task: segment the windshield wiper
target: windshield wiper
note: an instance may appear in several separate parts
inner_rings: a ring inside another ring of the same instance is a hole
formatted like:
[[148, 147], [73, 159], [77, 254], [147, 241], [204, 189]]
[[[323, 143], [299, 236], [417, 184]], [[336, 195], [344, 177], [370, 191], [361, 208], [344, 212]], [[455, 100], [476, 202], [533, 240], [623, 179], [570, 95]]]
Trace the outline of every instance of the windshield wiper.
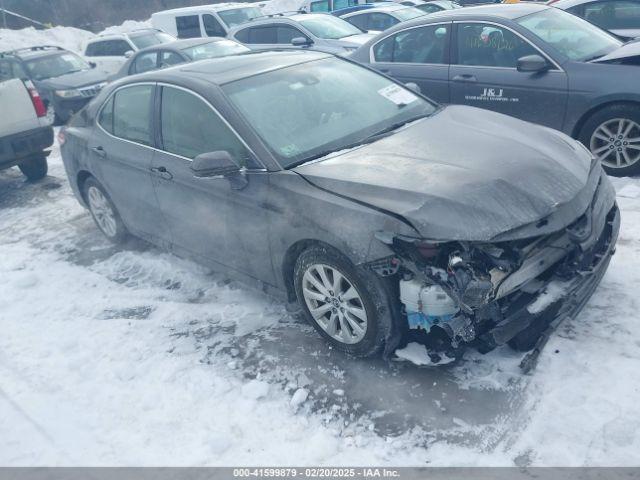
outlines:
[[423, 114], [404, 121], [395, 123], [373, 134], [368, 136], [363, 139], [353, 143], [322, 151], [314, 155], [304, 158], [304, 159], [287, 166], [287, 168], [292, 168], [329, 155], [333, 153], [358, 147], [363, 145], [372, 143], [391, 134], [394, 131], [410, 123], [429, 116], [429, 114]]

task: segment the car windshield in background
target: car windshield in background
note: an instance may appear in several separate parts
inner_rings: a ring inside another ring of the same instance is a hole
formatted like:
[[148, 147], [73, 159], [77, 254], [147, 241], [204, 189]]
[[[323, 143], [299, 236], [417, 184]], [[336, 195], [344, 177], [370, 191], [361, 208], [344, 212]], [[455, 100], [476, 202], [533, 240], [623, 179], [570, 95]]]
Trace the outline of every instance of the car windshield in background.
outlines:
[[194, 61], [231, 55], [243, 53], [247, 52], [251, 50], [243, 45], [230, 40], [222, 40], [194, 46], [183, 49], [181, 51]]
[[241, 112], [285, 168], [291, 167], [322, 156], [372, 140], [373, 136], [398, 128], [404, 124], [432, 114], [436, 106], [386, 78], [369, 70], [339, 59], [331, 58], [302, 64], [250, 77], [224, 85], [223, 89], [233, 103]]
[[316, 37], [324, 39], [338, 39], [363, 33], [362, 31], [345, 20], [329, 15], [318, 14], [318, 15], [307, 18], [302, 18], [297, 21], [311, 32]]
[[519, 18], [515, 21], [573, 61], [589, 61], [610, 53], [621, 46], [622, 42], [594, 25], [572, 14], [556, 9], [549, 9]]
[[259, 17], [263, 16], [263, 15], [260, 9], [255, 7], [247, 7], [243, 8], [240, 8], [218, 11], [218, 14], [223, 21], [229, 28], [240, 25]]
[[427, 13], [417, 8], [411, 7], [410, 7], [400, 9], [392, 11], [394, 16], [401, 21], [405, 21], [413, 19], [422, 16], [423, 16]]
[[176, 40], [172, 36], [162, 32], [153, 32], [137, 35], [130, 35], [131, 40], [138, 49], [141, 49], [160, 44], [168, 43]]
[[34, 79], [40, 80], [57, 77], [76, 72], [90, 69], [89, 64], [73, 53], [68, 52], [59, 54], [49, 55], [31, 60], [26, 62], [27, 67]]

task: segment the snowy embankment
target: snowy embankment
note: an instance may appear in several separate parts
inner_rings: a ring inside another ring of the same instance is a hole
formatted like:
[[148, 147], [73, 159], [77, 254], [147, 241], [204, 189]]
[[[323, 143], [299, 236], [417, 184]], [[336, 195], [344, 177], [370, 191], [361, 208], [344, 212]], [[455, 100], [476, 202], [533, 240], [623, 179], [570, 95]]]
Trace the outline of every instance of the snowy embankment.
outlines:
[[[71, 194], [57, 147], [50, 159], [50, 177], [37, 184], [26, 183], [16, 168], [0, 173], [0, 465], [306, 465], [310, 464], [463, 465], [637, 465], [640, 461], [640, 320], [637, 289], [640, 284], [640, 179], [615, 180], [623, 219], [618, 251], [602, 283], [581, 316], [562, 325], [550, 341], [532, 375], [523, 377], [517, 369], [518, 355], [506, 348], [484, 356], [470, 351], [459, 364], [440, 368], [419, 368], [403, 363], [352, 360], [329, 349], [310, 328], [290, 318], [281, 303], [192, 263], [136, 241], [122, 250], [108, 245]], [[51, 43], [51, 30], [38, 42], [33, 31], [10, 32], [13, 42]], [[72, 43], [73, 30], [59, 36]]]

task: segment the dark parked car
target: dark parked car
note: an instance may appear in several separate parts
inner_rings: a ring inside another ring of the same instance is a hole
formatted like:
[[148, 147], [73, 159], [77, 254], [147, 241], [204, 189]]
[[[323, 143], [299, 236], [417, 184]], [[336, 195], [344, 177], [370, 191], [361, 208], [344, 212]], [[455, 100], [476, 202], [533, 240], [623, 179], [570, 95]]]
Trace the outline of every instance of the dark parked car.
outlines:
[[583, 142], [602, 163], [609, 174], [620, 176], [640, 173], [640, 43], [625, 44], [594, 25], [564, 11], [542, 5], [524, 2], [519, 4], [472, 7], [440, 12], [394, 27], [354, 52], [352, 59], [371, 66], [404, 82], [416, 82], [424, 94], [442, 103], [471, 105], [496, 111], [560, 130]]
[[[56, 46], [37, 46], [4, 53], [7, 59], [11, 55], [12, 68], [15, 78], [32, 81], [40, 94], [48, 110], [48, 115], [54, 123], [64, 123], [76, 112], [83, 108], [107, 83], [107, 73], [96, 69], [76, 54]], [[3, 61], [0, 53], [0, 63]]]
[[585, 19], [590, 22], [604, 29], [609, 31], [624, 40], [631, 40], [640, 37], [640, 0], [555, 0], [547, 3]]
[[201, 60], [249, 52], [250, 49], [239, 43], [232, 40], [220, 37], [210, 39], [196, 38], [176, 41], [143, 49], [134, 54], [111, 79], [113, 81], [126, 76], [161, 69], [180, 64]]
[[619, 219], [613, 187], [599, 164], [580, 143], [558, 132], [485, 110], [461, 106], [440, 107], [390, 79], [347, 60], [318, 52], [292, 50], [246, 54], [199, 62], [126, 78], [109, 86], [63, 130], [62, 154], [70, 182], [79, 201], [88, 207], [99, 228], [110, 240], [121, 241], [130, 233], [258, 285], [299, 304], [316, 330], [337, 348], [358, 356], [372, 355], [385, 347], [392, 353], [405, 332], [424, 337], [436, 362], [456, 355], [461, 347], [472, 342], [484, 350], [509, 342], [519, 348], [530, 349], [552, 320], [577, 314], [592, 293], [608, 265], [617, 238]]

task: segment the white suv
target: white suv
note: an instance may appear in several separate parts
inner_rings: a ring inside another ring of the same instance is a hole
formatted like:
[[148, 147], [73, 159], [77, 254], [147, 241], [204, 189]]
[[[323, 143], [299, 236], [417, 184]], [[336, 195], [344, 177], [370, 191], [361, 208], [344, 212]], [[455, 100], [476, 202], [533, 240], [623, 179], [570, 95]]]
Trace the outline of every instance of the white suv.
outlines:
[[89, 41], [86, 46], [84, 55], [87, 60], [93, 63], [101, 70], [111, 73], [117, 72], [120, 68], [133, 53], [144, 48], [151, 46], [170, 42], [176, 40], [174, 37], [162, 31], [154, 29], [143, 29], [125, 33], [101, 35]]

